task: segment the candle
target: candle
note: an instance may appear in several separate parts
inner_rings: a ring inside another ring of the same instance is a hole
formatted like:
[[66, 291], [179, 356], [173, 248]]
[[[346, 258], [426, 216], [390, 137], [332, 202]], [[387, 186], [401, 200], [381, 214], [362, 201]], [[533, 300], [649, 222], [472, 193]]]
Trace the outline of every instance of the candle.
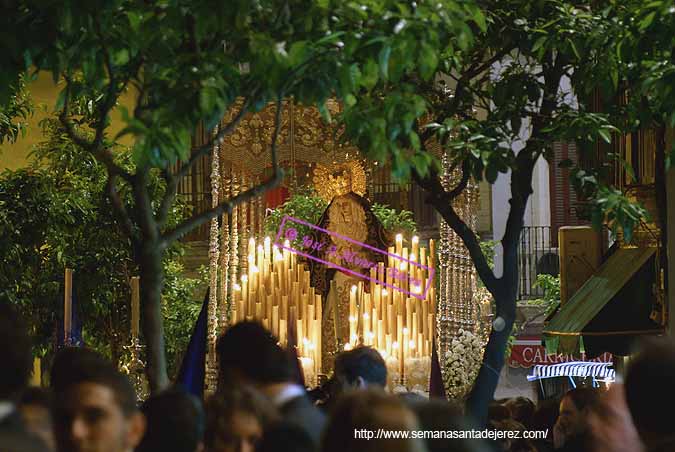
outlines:
[[397, 235], [396, 233], [395, 240], [396, 250], [395, 252], [397, 256], [401, 256], [402, 254], [403, 237], [402, 234], [398, 233]]
[[415, 235], [415, 236], [412, 237], [412, 251], [411, 249], [412, 254], [416, 256], [418, 255], [419, 247], [419, 237]]
[[64, 284], [64, 333], [65, 343], [69, 343], [72, 333], [72, 282], [73, 270], [68, 268], [65, 269]]
[[[248, 245], [248, 253], [247, 253], [249, 257], [255, 255], [255, 240], [252, 236], [249, 240]], [[250, 261], [249, 264], [250, 266]]]
[[264, 242], [264, 258], [267, 260], [271, 260], [271, 251], [270, 253], [271, 247], [271, 241], [270, 237], [265, 237]]
[[137, 338], [139, 335], [140, 307], [140, 277], [132, 277], [131, 280], [131, 333], [133, 338]]

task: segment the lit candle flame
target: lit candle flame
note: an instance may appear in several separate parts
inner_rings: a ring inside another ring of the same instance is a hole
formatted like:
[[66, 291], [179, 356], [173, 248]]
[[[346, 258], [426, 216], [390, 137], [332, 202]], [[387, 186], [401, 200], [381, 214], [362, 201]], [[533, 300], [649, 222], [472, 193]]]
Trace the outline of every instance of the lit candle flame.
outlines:
[[233, 286], [234, 290], [238, 291], [241, 290], [241, 286], [239, 284], [235, 283]]

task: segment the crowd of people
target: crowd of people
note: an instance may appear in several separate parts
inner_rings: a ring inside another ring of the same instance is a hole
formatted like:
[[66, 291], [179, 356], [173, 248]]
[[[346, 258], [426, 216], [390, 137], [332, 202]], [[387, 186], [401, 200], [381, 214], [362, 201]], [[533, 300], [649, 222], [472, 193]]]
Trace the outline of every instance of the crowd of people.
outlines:
[[[31, 344], [22, 320], [9, 306], [0, 306], [0, 348], [2, 367], [0, 374], [0, 452], [148, 452], [152, 451], [201, 452], [361, 452], [510, 451], [675, 452], [675, 435], [671, 428], [670, 408], [675, 401], [670, 379], [675, 376], [675, 347], [667, 341], [653, 342], [633, 359], [623, 384], [615, 384], [607, 391], [580, 387], [565, 394], [561, 400], [546, 400], [537, 404], [523, 397], [494, 401], [490, 407], [488, 425], [478, 427], [465, 416], [461, 404], [439, 399], [429, 399], [415, 393], [393, 394], [386, 391], [387, 371], [382, 357], [372, 348], [360, 347], [337, 355], [332, 378], [318, 389], [309, 392], [303, 387], [293, 355], [279, 346], [276, 339], [258, 323], [242, 322], [228, 329], [218, 340], [219, 379], [217, 391], [204, 402], [176, 386], [158, 393], [139, 405], [131, 382], [104, 355], [87, 348], [62, 348], [52, 362], [48, 388], [27, 387], [32, 367]], [[471, 430], [513, 433], [492, 441], [446, 434]], [[529, 438], [527, 433], [536, 431], [549, 433]]]

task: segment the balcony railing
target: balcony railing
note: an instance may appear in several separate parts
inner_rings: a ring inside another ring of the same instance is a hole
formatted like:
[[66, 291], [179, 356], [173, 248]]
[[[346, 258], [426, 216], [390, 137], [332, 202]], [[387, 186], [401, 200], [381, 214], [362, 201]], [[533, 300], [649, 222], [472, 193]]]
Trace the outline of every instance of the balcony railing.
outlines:
[[538, 274], [549, 274], [557, 276], [559, 273], [559, 253], [558, 248], [554, 246], [552, 227], [548, 226], [527, 226], [522, 229], [518, 251], [519, 271], [519, 299], [528, 299], [539, 298], [543, 296], [543, 289], [534, 286]]

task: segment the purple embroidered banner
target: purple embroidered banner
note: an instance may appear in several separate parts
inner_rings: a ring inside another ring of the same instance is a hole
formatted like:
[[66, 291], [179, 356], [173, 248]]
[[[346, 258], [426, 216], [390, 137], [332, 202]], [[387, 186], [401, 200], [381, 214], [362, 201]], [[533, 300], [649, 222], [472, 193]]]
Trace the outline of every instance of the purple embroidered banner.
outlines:
[[[367, 280], [373, 280], [377, 283], [420, 299], [425, 299], [433, 279], [435, 269], [428, 267], [417, 262], [374, 247], [329, 230], [321, 228], [305, 221], [286, 215], [283, 219], [275, 239], [276, 246], [352, 275]], [[388, 257], [393, 257], [395, 265], [386, 269], [392, 283], [370, 277], [370, 268], [377, 268], [377, 263], [359, 256], [357, 251], [345, 250], [339, 253], [331, 236], [347, 241], [353, 244], [381, 254], [386, 267]], [[422, 281], [410, 276], [407, 271], [399, 269], [404, 261], [404, 267], [413, 266], [427, 271], [429, 276], [426, 285], [422, 290]], [[315, 237], [307, 235], [302, 237], [298, 247], [286, 246], [284, 242], [292, 243], [298, 239], [297, 224], [306, 226], [320, 233]], [[312, 251], [323, 251], [322, 255], [327, 256], [343, 264], [342, 265], [311, 255]], [[411, 288], [417, 288], [417, 291], [408, 291], [402, 281], [407, 279]]]

